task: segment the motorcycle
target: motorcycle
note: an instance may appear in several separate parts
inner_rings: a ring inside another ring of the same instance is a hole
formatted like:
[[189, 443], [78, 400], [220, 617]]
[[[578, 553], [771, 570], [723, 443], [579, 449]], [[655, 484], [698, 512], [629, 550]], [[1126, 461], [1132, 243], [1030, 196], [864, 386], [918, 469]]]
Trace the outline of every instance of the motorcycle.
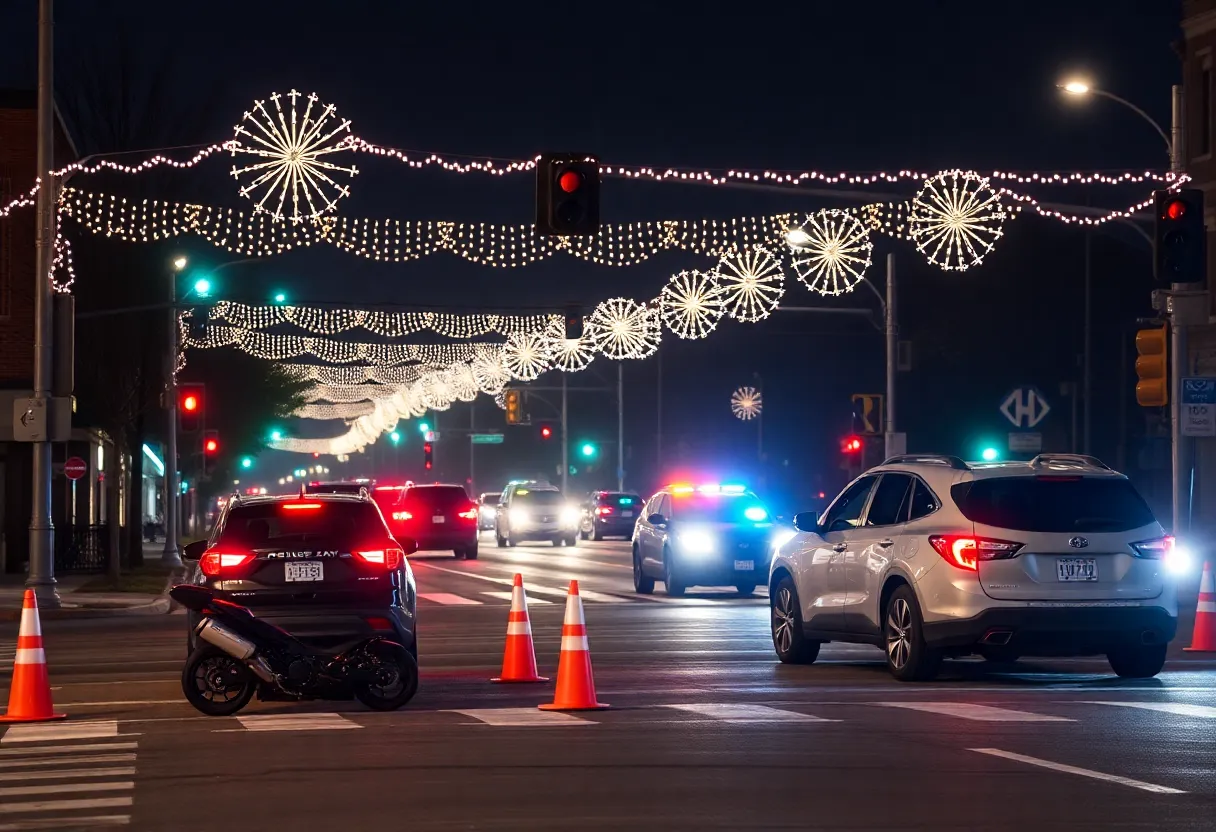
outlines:
[[185, 584], [174, 587], [169, 596], [184, 606], [203, 615], [195, 630], [199, 642], [182, 671], [182, 687], [188, 702], [200, 712], [210, 716], [229, 716], [241, 710], [257, 692], [259, 700], [347, 700], [353, 697], [372, 709], [385, 711], [400, 708], [414, 696], [418, 687], [418, 666], [413, 656], [400, 644], [382, 637], [365, 638], [336, 653], [311, 647], [275, 625], [255, 617], [248, 608], [222, 598], [208, 588]]

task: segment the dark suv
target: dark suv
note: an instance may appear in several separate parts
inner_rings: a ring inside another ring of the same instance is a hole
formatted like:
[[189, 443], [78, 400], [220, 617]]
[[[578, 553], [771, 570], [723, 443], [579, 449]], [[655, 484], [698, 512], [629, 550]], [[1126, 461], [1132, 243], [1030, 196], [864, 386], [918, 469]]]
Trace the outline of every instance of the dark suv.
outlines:
[[398, 502], [393, 506], [388, 518], [392, 528], [402, 535], [412, 538], [419, 550], [452, 550], [458, 558], [476, 559], [478, 555], [478, 504], [470, 498], [462, 486], [447, 484], [412, 485], [404, 489]]
[[[186, 546], [186, 556], [198, 564], [195, 582], [212, 589], [315, 647], [336, 649], [354, 640], [385, 634], [416, 655], [415, 625], [416, 585], [405, 555], [415, 550], [413, 540], [393, 538], [378, 507], [365, 495], [316, 494], [287, 497], [232, 497], [225, 506], [208, 540]], [[193, 650], [198, 615], [189, 612], [189, 648]]]
[[587, 501], [581, 506], [580, 535], [583, 540], [593, 539], [600, 542], [604, 537], [617, 536], [628, 539], [632, 537], [637, 518], [640, 516], [646, 502], [640, 495], [629, 493], [601, 491], [591, 493]]

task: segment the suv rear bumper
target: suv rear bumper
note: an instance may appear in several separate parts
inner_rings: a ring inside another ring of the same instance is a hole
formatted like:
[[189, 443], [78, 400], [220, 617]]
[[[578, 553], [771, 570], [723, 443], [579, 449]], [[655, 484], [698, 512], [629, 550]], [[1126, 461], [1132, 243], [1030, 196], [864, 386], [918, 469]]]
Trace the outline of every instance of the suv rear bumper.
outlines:
[[924, 623], [924, 636], [927, 644], [934, 649], [971, 649], [989, 647], [1023, 656], [1072, 656], [1102, 654], [1118, 648], [1167, 644], [1176, 636], [1177, 618], [1164, 608], [1151, 606], [1099, 606], [1095, 607], [1029, 607], [988, 609], [973, 618]]

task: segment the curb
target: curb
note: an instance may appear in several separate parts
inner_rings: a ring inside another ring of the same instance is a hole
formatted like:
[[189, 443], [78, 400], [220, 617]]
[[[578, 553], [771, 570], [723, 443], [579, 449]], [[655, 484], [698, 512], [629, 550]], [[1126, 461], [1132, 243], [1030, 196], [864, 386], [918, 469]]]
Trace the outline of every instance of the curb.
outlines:
[[[55, 609], [39, 608], [39, 617], [43, 620], [76, 620], [147, 615], [167, 615], [178, 605], [169, 598], [168, 593], [170, 589], [185, 579], [186, 569], [173, 569], [167, 577], [165, 585], [160, 596], [151, 602], [134, 605], [104, 606], [89, 606], [69, 604]], [[18, 608], [0, 610], [0, 622], [20, 621], [22, 609]]]

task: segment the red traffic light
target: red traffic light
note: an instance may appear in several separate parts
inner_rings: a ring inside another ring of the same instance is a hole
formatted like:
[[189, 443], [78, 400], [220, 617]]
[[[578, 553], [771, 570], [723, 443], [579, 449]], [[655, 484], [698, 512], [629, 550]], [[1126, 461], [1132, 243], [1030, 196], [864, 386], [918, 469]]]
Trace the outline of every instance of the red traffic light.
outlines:
[[851, 436], [842, 441], [842, 451], [845, 453], [854, 453], [859, 452], [862, 448], [862, 440], [856, 436]]
[[1185, 202], [1181, 200], [1172, 200], [1167, 204], [1163, 213], [1163, 218], [1167, 218], [1171, 220], [1179, 220], [1186, 214], [1187, 206]]
[[567, 170], [560, 175], [558, 179], [559, 187], [566, 193], [573, 193], [581, 187], [584, 178], [578, 173], [572, 170]]
[[187, 412], [194, 412], [198, 410], [200, 403], [200, 401], [197, 395], [193, 393], [188, 393], [183, 396], [181, 403], [182, 409]]
[[540, 432], [541, 438], [546, 440], [551, 438], [553, 434], [552, 428], [547, 425], [541, 427]]
[[205, 452], [210, 454], [218, 452], [218, 441], [212, 438], [206, 440], [204, 446]]
[[433, 449], [432, 444], [428, 442], [424, 444], [424, 454], [431, 454]]

